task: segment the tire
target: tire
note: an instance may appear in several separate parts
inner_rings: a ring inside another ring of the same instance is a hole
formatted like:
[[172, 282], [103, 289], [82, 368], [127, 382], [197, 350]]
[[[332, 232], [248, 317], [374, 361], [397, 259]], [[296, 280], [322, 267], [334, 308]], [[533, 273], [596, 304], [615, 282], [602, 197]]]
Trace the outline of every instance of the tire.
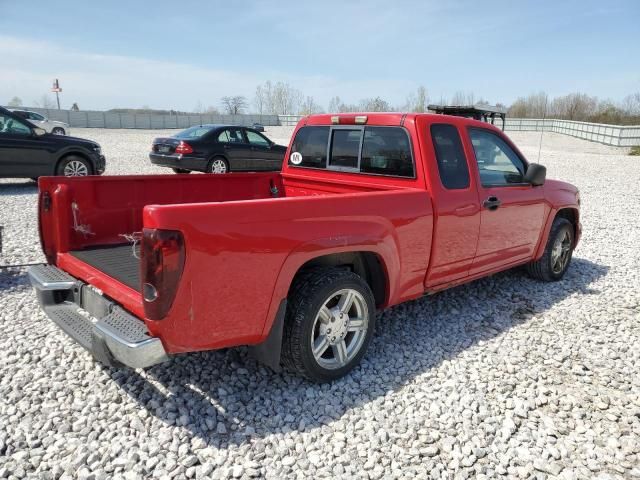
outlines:
[[55, 135], [65, 135], [65, 133], [66, 133], [64, 129], [60, 127], [56, 127], [54, 128], [53, 128], [51, 133]]
[[570, 221], [564, 218], [559, 217], [554, 220], [552, 225], [542, 258], [527, 264], [527, 271], [533, 278], [547, 282], [558, 281], [564, 276], [570, 264], [572, 256], [574, 241], [574, 226]]
[[70, 155], [63, 158], [59, 163], [56, 170], [56, 174], [60, 176], [85, 176], [93, 174], [93, 168], [90, 162], [86, 159], [82, 157], [74, 155]]
[[207, 167], [207, 172], [215, 174], [224, 174], [230, 172], [229, 164], [227, 160], [222, 157], [214, 157], [209, 163]]
[[173, 172], [177, 174], [190, 174], [191, 172], [191, 170], [182, 169], [178, 168], [172, 168]]
[[[345, 375], [357, 365], [365, 354], [371, 340], [375, 326], [375, 305], [373, 293], [368, 285], [362, 278], [348, 270], [335, 268], [315, 268], [301, 274], [295, 279], [289, 295], [284, 327], [281, 359], [285, 368], [312, 381], [321, 383], [333, 381]], [[314, 355], [314, 343], [318, 348]], [[356, 326], [355, 319], [359, 320]]]

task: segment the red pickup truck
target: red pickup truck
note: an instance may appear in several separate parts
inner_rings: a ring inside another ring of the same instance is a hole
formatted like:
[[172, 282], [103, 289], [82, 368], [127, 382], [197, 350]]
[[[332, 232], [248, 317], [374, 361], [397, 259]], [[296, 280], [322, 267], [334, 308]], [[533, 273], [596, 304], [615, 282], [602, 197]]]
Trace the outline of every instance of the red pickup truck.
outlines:
[[470, 119], [428, 114], [370, 113], [366, 114], [313, 115], [303, 118], [295, 129], [281, 172], [218, 175], [124, 176], [73, 178], [48, 177], [39, 179], [39, 221], [42, 247], [50, 264], [33, 267], [29, 273], [42, 306], [51, 319], [102, 362], [114, 366], [147, 367], [181, 353], [248, 345], [259, 360], [275, 368], [282, 365], [314, 381], [329, 381], [343, 375], [360, 362], [371, 339], [378, 310], [523, 264], [538, 280], [555, 281], [563, 277], [581, 233], [579, 191], [571, 184], [545, 179], [546, 168], [528, 161], [498, 128]]

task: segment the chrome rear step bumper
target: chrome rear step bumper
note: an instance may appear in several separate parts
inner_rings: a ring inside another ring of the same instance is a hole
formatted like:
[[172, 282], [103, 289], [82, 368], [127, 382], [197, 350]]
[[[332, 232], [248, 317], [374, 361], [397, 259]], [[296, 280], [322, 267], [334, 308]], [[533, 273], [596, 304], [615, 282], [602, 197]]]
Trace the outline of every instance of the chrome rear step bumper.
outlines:
[[126, 311], [92, 287], [52, 265], [39, 265], [30, 268], [28, 273], [43, 310], [63, 331], [91, 353], [98, 360], [106, 365], [117, 367], [124, 365], [133, 368], [145, 368], [168, 360], [168, 356], [159, 338], [150, 336], [144, 322]]

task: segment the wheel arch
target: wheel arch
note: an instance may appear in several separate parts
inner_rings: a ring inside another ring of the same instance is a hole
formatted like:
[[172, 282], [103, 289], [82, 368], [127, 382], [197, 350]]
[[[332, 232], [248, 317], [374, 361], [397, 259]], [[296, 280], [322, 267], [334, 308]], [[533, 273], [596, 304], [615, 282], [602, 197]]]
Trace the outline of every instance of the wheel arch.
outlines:
[[[288, 295], [297, 277], [310, 268], [323, 266], [330, 267], [342, 267], [347, 268], [363, 278], [372, 290], [375, 302], [377, 308], [382, 308], [388, 303], [393, 281], [389, 278], [387, 264], [381, 253], [369, 250], [355, 248], [351, 250], [331, 252], [313, 256], [298, 264], [293, 273], [286, 274], [287, 281], [285, 297], [280, 299], [276, 289], [268, 317], [265, 326], [265, 340], [261, 343], [250, 347], [249, 351], [256, 359], [277, 371], [280, 371], [280, 361], [283, 331]], [[282, 280], [282, 270], [278, 280]]]
[[574, 243], [576, 243], [578, 238], [579, 212], [578, 208], [572, 207], [565, 207], [558, 210], [554, 218], [564, 218], [571, 222], [573, 226], [574, 230]]
[[320, 267], [332, 267], [347, 268], [362, 278], [370, 287], [374, 295], [376, 307], [380, 308], [386, 303], [388, 296], [388, 281], [383, 261], [379, 255], [370, 251], [361, 251], [355, 250], [350, 251], [327, 254], [310, 259], [298, 268], [291, 282], [289, 289], [290, 292], [294, 283], [299, 275], [309, 268]]
[[546, 223], [539, 243], [534, 256], [534, 260], [538, 260], [543, 254], [553, 223], [556, 218], [564, 218], [572, 223], [574, 230], [574, 249], [580, 237], [580, 212], [578, 207], [574, 205], [567, 205], [551, 210]]

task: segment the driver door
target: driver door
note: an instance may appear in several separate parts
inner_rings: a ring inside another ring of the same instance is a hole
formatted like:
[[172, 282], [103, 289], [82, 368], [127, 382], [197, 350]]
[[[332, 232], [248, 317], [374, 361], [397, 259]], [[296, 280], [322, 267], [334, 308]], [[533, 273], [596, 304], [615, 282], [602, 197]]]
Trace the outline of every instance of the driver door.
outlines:
[[545, 201], [542, 187], [536, 187], [524, 182], [526, 164], [516, 151], [500, 136], [491, 130], [473, 127], [468, 129], [471, 146], [476, 160], [479, 198], [481, 209], [480, 233], [475, 258], [469, 274], [502, 269], [514, 264], [523, 262], [532, 258], [542, 230], [545, 217]]

